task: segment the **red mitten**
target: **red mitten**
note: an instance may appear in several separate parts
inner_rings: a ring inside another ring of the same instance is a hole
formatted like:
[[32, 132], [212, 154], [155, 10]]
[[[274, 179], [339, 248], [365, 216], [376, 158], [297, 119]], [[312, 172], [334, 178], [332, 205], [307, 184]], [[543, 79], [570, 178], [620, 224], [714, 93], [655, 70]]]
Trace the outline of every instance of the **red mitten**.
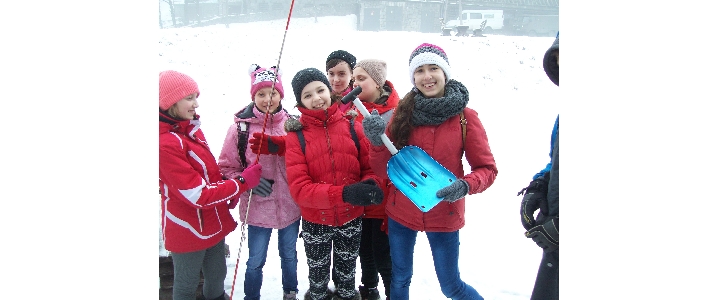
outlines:
[[[286, 148], [285, 147], [285, 136], [270, 136], [259, 132], [255, 132], [249, 142], [251, 144], [250, 147], [255, 154], [275, 154], [280, 156], [284, 156]], [[261, 149], [260, 146], [260, 141], [261, 143]]]

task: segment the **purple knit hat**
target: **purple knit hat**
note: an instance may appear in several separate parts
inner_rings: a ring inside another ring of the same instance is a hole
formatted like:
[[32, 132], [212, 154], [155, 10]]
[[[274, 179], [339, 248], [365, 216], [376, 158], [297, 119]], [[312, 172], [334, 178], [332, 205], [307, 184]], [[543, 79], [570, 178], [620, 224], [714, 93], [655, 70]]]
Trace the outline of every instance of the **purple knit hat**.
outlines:
[[[251, 81], [251, 87], [250, 94], [253, 100], [256, 93], [259, 90], [266, 87], [272, 87], [273, 82], [275, 88], [279, 93], [281, 98], [284, 99], [284, 92], [281, 79], [281, 71], [277, 73], [276, 67], [274, 66], [268, 69], [263, 68], [256, 64], [252, 64], [249, 69], [249, 73]], [[276, 76], [276, 83], [274, 83], [275, 79]]]
[[444, 71], [447, 83], [451, 78], [451, 70], [447, 56], [444, 50], [438, 46], [427, 43], [423, 43], [411, 52], [409, 63], [409, 75], [410, 81], [414, 86], [414, 73], [417, 68], [423, 65], [430, 64], [438, 65]]

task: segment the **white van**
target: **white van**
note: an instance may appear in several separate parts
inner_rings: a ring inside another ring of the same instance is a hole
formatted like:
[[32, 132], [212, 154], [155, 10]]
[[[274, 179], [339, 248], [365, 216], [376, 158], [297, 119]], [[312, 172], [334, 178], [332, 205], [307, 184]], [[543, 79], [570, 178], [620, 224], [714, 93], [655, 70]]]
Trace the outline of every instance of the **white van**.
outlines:
[[499, 30], [503, 28], [504, 20], [503, 10], [463, 10], [459, 19], [449, 21], [445, 26], [447, 28], [451, 28], [456, 29], [456, 27], [461, 25], [465, 26], [469, 26], [468, 32], [472, 32], [476, 29], [480, 29], [482, 21], [487, 21], [483, 32], [488, 33], [494, 30]]

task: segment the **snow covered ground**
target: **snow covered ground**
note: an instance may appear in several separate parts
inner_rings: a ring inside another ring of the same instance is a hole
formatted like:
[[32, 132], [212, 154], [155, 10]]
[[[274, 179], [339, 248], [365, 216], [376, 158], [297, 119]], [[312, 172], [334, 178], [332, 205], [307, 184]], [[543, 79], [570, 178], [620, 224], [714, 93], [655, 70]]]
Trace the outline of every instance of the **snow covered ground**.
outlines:
[[[297, 113], [290, 82], [296, 72], [309, 66], [323, 70], [327, 54], [338, 49], [348, 50], [359, 59], [377, 58], [388, 62], [388, 80], [392, 81], [401, 97], [410, 90], [408, 56], [414, 48], [424, 42], [437, 44], [446, 51], [452, 68], [453, 77], [466, 85], [470, 93], [469, 107], [476, 109], [486, 129], [499, 171], [496, 181], [487, 191], [467, 198], [467, 224], [460, 232], [462, 242], [460, 259], [462, 278], [477, 289], [486, 299], [509, 300], [529, 298], [541, 254], [540, 249], [530, 240], [523, 237], [518, 212], [520, 197], [515, 196], [548, 161], [550, 132], [558, 110], [556, 100], [558, 88], [549, 81], [542, 68], [542, 57], [554, 38], [489, 35], [485, 37], [447, 37], [434, 34], [411, 32], [357, 32], [355, 15], [341, 17], [307, 18], [293, 18], [290, 23], [280, 62], [285, 90], [283, 106], [293, 113]], [[202, 127], [211, 148], [217, 156], [227, 129], [233, 121], [232, 114], [250, 102], [248, 68], [251, 63], [267, 66], [276, 65], [285, 32], [286, 20], [273, 21], [194, 28], [164, 29], [159, 31], [159, 70], [172, 69], [187, 73], [198, 82], [201, 93], [198, 111], [202, 118]], [[413, 299], [443, 299], [433, 268], [431, 255], [425, 234], [420, 233], [415, 250], [415, 267], [411, 293]], [[281, 275], [275, 237], [272, 238], [262, 290], [263, 298], [278, 299], [281, 295]], [[239, 228], [226, 238], [233, 255], [228, 261], [227, 292], [231, 289], [241, 232]], [[302, 240], [298, 239], [300, 295], [308, 288], [307, 269]], [[240, 297], [247, 254], [246, 243], [242, 247], [234, 294]], [[356, 285], [360, 284], [360, 271], [358, 267]]]

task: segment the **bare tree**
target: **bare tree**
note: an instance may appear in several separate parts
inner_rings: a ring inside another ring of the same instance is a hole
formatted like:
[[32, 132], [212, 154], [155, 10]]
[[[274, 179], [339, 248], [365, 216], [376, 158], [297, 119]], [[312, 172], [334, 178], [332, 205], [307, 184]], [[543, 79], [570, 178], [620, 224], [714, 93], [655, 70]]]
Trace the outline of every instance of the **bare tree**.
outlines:
[[157, 2], [159, 3], [159, 7], [158, 11], [159, 15], [159, 26], [161, 30], [163, 28], [162, 19], [162, 15], [161, 2]]
[[176, 22], [175, 13], [174, 9], [173, 0], [161, 0], [161, 1], [166, 3], [169, 5], [170, 9], [171, 16], [172, 22], [173, 27], [176, 27]]

